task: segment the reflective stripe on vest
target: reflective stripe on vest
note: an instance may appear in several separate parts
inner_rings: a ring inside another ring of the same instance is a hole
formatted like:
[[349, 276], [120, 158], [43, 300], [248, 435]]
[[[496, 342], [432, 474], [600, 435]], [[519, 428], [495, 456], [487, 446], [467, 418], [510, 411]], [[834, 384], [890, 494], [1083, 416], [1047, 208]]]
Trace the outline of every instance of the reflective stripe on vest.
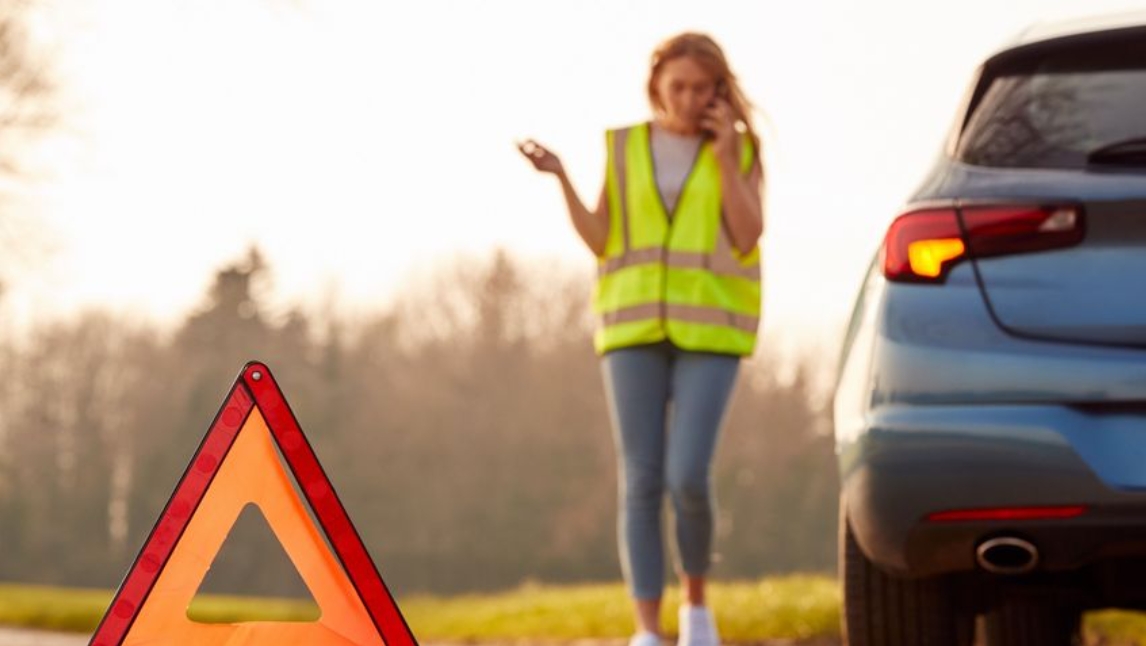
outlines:
[[737, 314], [712, 308], [674, 304], [658, 303], [648, 303], [618, 310], [602, 315], [603, 321], [608, 325], [639, 321], [644, 319], [661, 318], [667, 317], [684, 321], [714, 325], [722, 325], [739, 329], [748, 332], [755, 332], [759, 322], [758, 317]]
[[[648, 123], [608, 133], [607, 194], [610, 217], [610, 230], [605, 253], [600, 259], [595, 309], [601, 318], [596, 341], [598, 352], [668, 339], [686, 349], [747, 355], [754, 349], [760, 313], [760, 271], [758, 247], [743, 256], [733, 248], [723, 222], [720, 204], [719, 170], [709, 142], [704, 142], [683, 187], [671, 219], [661, 200], [652, 165]], [[747, 174], [756, 156], [746, 136], [742, 147], [741, 170]]]

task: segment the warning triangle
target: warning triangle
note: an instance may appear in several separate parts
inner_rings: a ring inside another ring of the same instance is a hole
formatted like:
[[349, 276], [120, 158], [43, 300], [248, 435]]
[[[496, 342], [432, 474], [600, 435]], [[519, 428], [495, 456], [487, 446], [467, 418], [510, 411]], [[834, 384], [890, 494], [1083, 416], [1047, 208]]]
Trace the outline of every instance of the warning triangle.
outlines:
[[[175, 645], [291, 646], [297, 644], [338, 644], [368, 646], [418, 646], [414, 638], [266, 365], [251, 361], [243, 369], [90, 641], [90, 646]], [[219, 550], [246, 504], [257, 505], [319, 607], [322, 616], [315, 622], [245, 622], [230, 624], [206, 624], [189, 620], [186, 611]], [[284, 466], [289, 467], [317, 522], [312, 521]]]

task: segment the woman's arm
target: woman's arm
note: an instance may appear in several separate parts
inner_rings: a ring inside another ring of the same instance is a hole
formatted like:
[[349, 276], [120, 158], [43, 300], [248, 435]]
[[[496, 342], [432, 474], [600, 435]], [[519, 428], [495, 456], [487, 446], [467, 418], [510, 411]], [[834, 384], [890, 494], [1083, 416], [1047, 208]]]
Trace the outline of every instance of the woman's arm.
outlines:
[[728, 163], [721, 160], [721, 182], [725, 222], [734, 246], [743, 254], [749, 253], [757, 244], [764, 231], [764, 217], [762, 199], [764, 176], [762, 161], [758, 157], [747, 175], [740, 172], [738, 163]]
[[604, 255], [609, 231], [609, 222], [606, 189], [602, 187], [596, 209], [590, 210], [581, 202], [566, 173], [562, 169], [558, 176], [572, 223], [579, 236], [594, 254], [599, 257]]
[[756, 151], [757, 155], [749, 174], [745, 175], [740, 171], [742, 136], [735, 127], [735, 122], [730, 106], [722, 99], [717, 99], [702, 118], [702, 126], [713, 134], [713, 148], [720, 168], [722, 196], [723, 216], [734, 246], [743, 254], [749, 253], [757, 244], [764, 229], [762, 194], [764, 183], [764, 173], [760, 151]]
[[595, 255], [600, 256], [604, 254], [609, 231], [609, 219], [607, 206], [606, 189], [602, 188], [596, 209], [590, 210], [583, 204], [576, 192], [559, 158], [553, 153], [534, 141], [529, 140], [517, 146], [538, 171], [554, 174], [559, 180], [573, 227], [584, 242]]

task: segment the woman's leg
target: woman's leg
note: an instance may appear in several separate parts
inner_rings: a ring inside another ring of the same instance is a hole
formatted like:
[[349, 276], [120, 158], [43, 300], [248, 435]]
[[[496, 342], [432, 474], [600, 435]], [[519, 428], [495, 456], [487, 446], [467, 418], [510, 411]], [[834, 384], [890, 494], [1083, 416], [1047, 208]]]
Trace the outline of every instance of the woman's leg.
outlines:
[[667, 442], [667, 481], [674, 508], [675, 528], [685, 599], [688, 605], [703, 606], [705, 578], [710, 565], [714, 520], [715, 498], [711, 482], [711, 468], [719, 434], [736, 379], [740, 361], [738, 357], [703, 353], [679, 352], [675, 359], [671, 378], [672, 400], [670, 427]]
[[604, 356], [603, 374], [618, 457], [619, 513], [618, 538], [622, 569], [634, 600], [637, 623], [643, 631], [659, 634], [659, 612], [664, 583], [664, 553], [661, 514], [664, 492], [665, 426], [668, 393], [670, 354], [663, 346], [644, 346], [613, 351]]

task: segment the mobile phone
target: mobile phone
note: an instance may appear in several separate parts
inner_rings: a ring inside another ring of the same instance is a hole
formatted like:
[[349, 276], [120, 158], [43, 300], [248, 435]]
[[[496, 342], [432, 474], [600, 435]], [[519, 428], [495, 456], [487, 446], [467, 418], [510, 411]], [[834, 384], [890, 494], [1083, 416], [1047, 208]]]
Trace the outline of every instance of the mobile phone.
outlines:
[[[727, 101], [727, 87], [724, 81], [718, 81], [715, 88], [714, 96], [707, 104], [707, 109], [712, 109], [716, 104], [716, 99], [722, 99]], [[710, 138], [714, 137], [715, 133], [706, 128], [702, 128], [702, 135], [705, 137]]]

